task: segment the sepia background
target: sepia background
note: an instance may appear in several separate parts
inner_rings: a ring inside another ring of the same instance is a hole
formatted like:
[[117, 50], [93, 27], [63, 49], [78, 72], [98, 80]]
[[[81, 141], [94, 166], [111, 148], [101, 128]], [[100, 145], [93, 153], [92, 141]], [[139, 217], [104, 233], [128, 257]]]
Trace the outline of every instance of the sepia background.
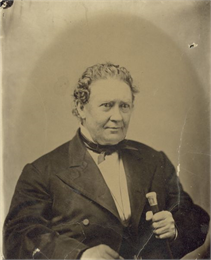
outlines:
[[85, 0], [81, 1], [65, 0], [49, 1], [39, 0], [30, 0], [24, 1], [16, 0], [12, 7], [2, 12], [3, 84], [3, 158], [4, 216], [7, 214], [16, 183], [25, 164], [31, 162], [65, 142], [71, 139], [78, 127], [78, 121], [71, 115], [72, 103], [72, 92], [81, 74], [88, 66], [109, 61], [126, 67], [131, 73], [140, 91], [135, 100], [135, 108], [127, 138], [140, 141], [158, 150], [164, 151], [174, 164], [184, 188], [192, 197], [196, 203], [209, 211], [210, 185], [210, 105], [209, 81], [210, 61], [210, 1], [182, 0], [155, 1]]

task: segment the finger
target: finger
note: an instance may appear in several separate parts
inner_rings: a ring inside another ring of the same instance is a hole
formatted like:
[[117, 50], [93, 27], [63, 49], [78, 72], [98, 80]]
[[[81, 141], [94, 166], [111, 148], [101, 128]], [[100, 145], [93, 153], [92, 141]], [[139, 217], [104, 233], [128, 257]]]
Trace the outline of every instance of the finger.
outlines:
[[152, 223], [152, 227], [155, 229], [161, 228], [167, 226], [171, 225], [174, 226], [175, 226], [175, 222], [173, 218], [167, 218], [167, 219], [155, 222]]
[[163, 234], [167, 232], [173, 232], [173, 228], [172, 228], [169, 226], [165, 226], [165, 227], [153, 230], [153, 233], [157, 235], [159, 235]]
[[155, 235], [156, 238], [161, 239], [167, 239], [174, 238], [174, 234], [170, 232], [166, 232], [166, 233], [159, 235]]
[[160, 220], [162, 221], [153, 222], [152, 225], [153, 229], [156, 229], [164, 227], [169, 223], [165, 220]]
[[114, 254], [106, 253], [107, 257], [106, 255], [105, 259], [120, 259], [120, 257], [118, 253], [116, 254]]
[[120, 256], [119, 255], [117, 252], [108, 246], [105, 246], [105, 251], [108, 255], [114, 259], [119, 259]]
[[[109, 260], [113, 259], [111, 260], [118, 259], [120, 258], [118, 257], [119, 258], [114, 257], [109, 254], [105, 253], [102, 258], [103, 259], [111, 259]], [[95, 260], [99, 260], [101, 259], [97, 259]], [[91, 259], [90, 258], [90, 260], [91, 260]]]
[[150, 221], [151, 220], [153, 216], [153, 212], [151, 211], [147, 211], [146, 214], [146, 221]]
[[167, 218], [173, 217], [172, 216], [171, 212], [167, 211], [160, 211], [162, 212], [155, 213], [153, 216], [152, 221], [155, 222], [163, 220]]
[[175, 226], [172, 226], [172, 225], [168, 228], [169, 227], [165, 227], [161, 229], [154, 230], [153, 233], [154, 233], [156, 238], [165, 239], [165, 238], [169, 238], [174, 239], [176, 235], [176, 230]]

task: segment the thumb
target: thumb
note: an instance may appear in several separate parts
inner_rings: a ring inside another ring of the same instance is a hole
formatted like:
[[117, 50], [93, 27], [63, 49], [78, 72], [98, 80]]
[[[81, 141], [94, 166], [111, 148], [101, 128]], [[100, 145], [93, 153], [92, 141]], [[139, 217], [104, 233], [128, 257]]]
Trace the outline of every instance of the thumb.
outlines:
[[146, 214], [146, 221], [150, 221], [151, 220], [153, 216], [153, 212], [151, 211], [147, 211]]

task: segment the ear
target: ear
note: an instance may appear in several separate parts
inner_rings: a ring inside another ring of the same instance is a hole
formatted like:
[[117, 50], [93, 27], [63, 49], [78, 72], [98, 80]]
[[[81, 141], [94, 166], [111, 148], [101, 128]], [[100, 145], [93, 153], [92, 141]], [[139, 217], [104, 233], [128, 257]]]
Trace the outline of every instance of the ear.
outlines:
[[87, 118], [86, 117], [84, 109], [84, 105], [79, 102], [77, 104], [77, 110], [79, 114], [81, 119], [83, 120]]

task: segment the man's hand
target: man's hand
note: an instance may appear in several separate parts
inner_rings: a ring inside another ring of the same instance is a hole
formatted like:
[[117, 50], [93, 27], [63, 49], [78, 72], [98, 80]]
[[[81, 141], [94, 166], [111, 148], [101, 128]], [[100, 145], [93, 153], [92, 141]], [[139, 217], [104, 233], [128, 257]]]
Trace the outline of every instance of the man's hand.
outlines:
[[82, 260], [93, 259], [123, 259], [119, 254], [108, 246], [103, 244], [90, 248], [83, 252], [83, 253], [80, 259]]
[[175, 222], [171, 213], [172, 212], [166, 211], [161, 211], [153, 215], [152, 212], [148, 211], [146, 215], [146, 219], [147, 221], [152, 220], [152, 224], [153, 232], [154, 233], [156, 238], [163, 239], [168, 239], [172, 240], [176, 238], [177, 233], [175, 225]]

